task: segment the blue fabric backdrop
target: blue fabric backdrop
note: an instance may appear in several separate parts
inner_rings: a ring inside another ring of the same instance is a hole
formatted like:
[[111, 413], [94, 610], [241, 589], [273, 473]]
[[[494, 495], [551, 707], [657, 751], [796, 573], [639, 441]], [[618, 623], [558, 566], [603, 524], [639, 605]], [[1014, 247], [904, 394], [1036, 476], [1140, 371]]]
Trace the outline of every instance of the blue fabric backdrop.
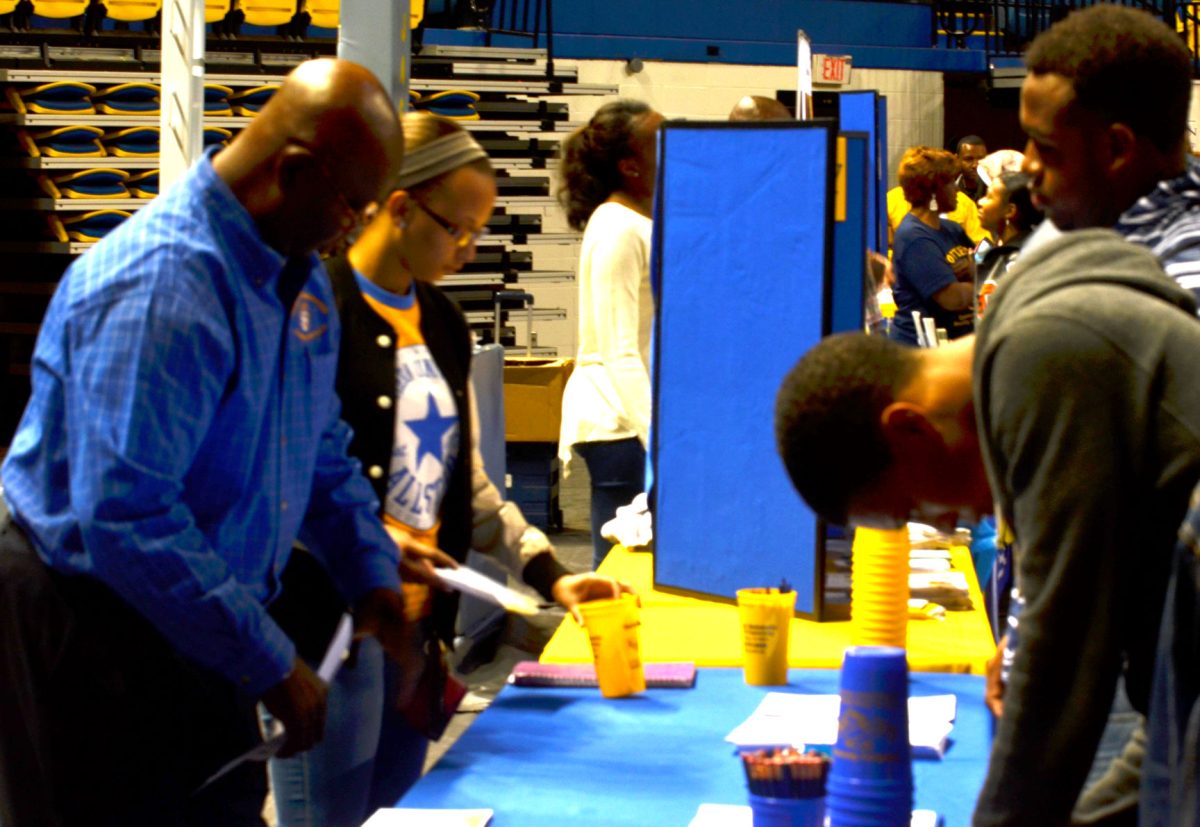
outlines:
[[819, 551], [817, 520], [796, 496], [775, 451], [772, 410], [779, 382], [797, 358], [828, 330], [832, 252], [832, 185], [834, 140], [831, 122], [668, 123], [662, 131], [655, 263], [659, 288], [656, 325], [652, 457], [655, 469], [655, 581], [658, 586], [733, 598], [738, 587], [776, 585], [785, 577], [798, 592], [797, 611], [813, 612]]

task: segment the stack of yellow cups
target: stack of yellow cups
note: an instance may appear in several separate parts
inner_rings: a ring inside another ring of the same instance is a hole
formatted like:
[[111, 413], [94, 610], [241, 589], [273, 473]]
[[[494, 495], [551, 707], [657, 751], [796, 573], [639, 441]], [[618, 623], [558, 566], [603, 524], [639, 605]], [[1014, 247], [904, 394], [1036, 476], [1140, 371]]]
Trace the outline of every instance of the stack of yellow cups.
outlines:
[[893, 530], [856, 528], [852, 551], [851, 580], [851, 628], [852, 646], [890, 646], [906, 648], [909, 554], [910, 548], [907, 527]]

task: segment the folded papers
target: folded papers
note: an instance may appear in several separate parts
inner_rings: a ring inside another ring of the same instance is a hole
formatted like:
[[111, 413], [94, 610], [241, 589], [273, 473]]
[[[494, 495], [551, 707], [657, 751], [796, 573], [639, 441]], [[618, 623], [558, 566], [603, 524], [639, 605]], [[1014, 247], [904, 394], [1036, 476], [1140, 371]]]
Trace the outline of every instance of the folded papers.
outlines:
[[[753, 827], [753, 814], [750, 806], [706, 803], [700, 805], [688, 827]], [[909, 827], [939, 827], [943, 820], [932, 810], [913, 810]]]
[[[769, 692], [750, 716], [724, 738], [740, 750], [782, 746], [808, 747], [832, 745], [836, 742], [840, 699], [837, 695], [818, 695]], [[908, 698], [910, 744], [915, 758], [941, 758], [944, 754], [956, 714], [956, 697], [951, 694]]]

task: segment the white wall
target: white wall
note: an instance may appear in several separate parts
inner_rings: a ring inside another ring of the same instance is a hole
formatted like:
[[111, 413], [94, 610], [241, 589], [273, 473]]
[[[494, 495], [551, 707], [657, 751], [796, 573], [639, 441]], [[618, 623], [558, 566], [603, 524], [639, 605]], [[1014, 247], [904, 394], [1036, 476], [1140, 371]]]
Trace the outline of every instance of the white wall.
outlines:
[[[642, 72], [630, 76], [621, 61], [577, 61], [580, 82], [617, 85], [621, 96], [643, 100], [668, 117], [724, 119], [739, 99], [746, 94], [774, 97], [778, 90], [796, 90], [795, 67], [645, 62]], [[894, 170], [904, 150], [915, 145], [943, 146], [943, 84], [941, 72], [857, 69], [851, 71], [851, 84], [841, 88], [858, 90], [875, 89], [888, 98], [888, 159], [889, 181], [894, 182]], [[563, 97], [571, 106], [571, 120], [584, 121], [607, 99], [596, 97]]]
[[[737, 101], [746, 94], [774, 97], [778, 90], [795, 90], [797, 81], [795, 67], [761, 66], [739, 66], [645, 61], [642, 72], [628, 75], [624, 61], [560, 61], [556, 64], [577, 67], [579, 82], [617, 86], [619, 96], [643, 100], [669, 118], [724, 120]], [[853, 69], [847, 90], [875, 89], [888, 97], [888, 163], [889, 187], [895, 183], [895, 168], [904, 150], [913, 145], [943, 146], [943, 84], [940, 72]], [[556, 346], [560, 355], [574, 355], [576, 343], [574, 282], [569, 285], [521, 285], [536, 294], [538, 307], [561, 307], [569, 313], [566, 322], [535, 322], [539, 345]], [[578, 243], [534, 247], [536, 269], [575, 269]], [[571, 121], [583, 123], [610, 97], [570, 95], [550, 99], [569, 103]], [[545, 210], [546, 230], [562, 231], [567, 227], [558, 207]], [[519, 326], [518, 341], [524, 343], [523, 326]]]

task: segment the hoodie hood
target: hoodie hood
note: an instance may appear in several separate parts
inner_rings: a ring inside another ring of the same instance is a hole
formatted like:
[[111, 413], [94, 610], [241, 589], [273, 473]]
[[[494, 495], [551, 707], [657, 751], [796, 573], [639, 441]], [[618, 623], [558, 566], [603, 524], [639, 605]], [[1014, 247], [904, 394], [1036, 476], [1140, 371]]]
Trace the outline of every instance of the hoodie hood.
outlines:
[[1105, 229], [1089, 229], [1065, 233], [1026, 252], [1016, 262], [989, 301], [988, 312], [979, 327], [980, 338], [988, 338], [1000, 335], [1008, 321], [1019, 318], [1033, 306], [1051, 300], [1071, 303], [1077, 299], [1085, 310], [1088, 298], [1077, 293], [1073, 288], [1105, 286], [1121, 289], [1131, 289], [1160, 299], [1193, 316], [1196, 312], [1196, 303], [1190, 291], [1180, 288], [1165, 273], [1157, 258], [1147, 249], [1129, 242], [1113, 231]]

